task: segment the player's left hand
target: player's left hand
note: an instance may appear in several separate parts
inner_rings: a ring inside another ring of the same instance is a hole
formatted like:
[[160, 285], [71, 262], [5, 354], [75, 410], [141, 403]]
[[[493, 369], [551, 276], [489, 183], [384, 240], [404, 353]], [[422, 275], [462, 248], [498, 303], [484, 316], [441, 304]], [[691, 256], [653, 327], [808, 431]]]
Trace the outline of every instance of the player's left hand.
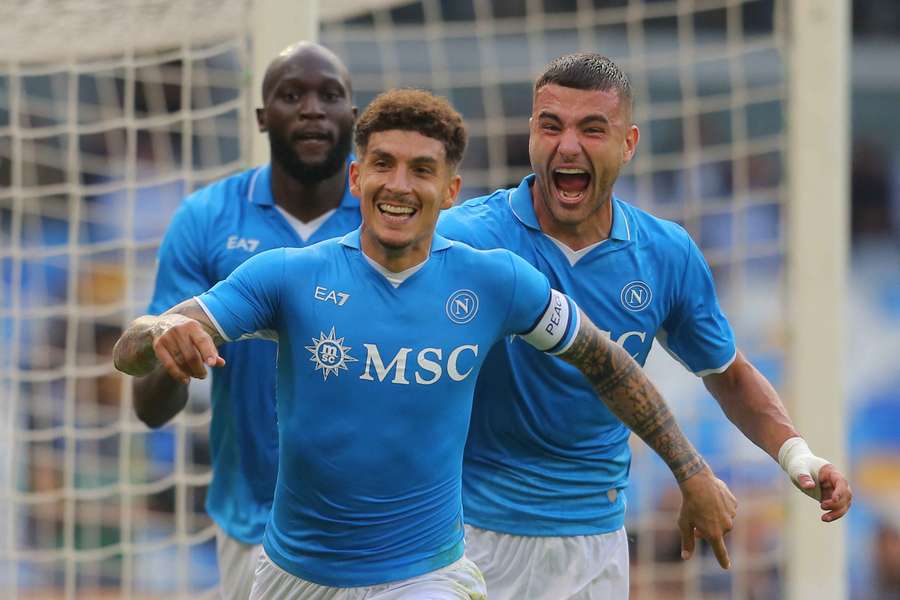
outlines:
[[842, 517], [849, 511], [852, 500], [852, 491], [849, 484], [843, 475], [832, 464], [828, 463], [819, 468], [817, 476], [818, 482], [809, 474], [800, 474], [795, 483], [801, 491], [820, 501], [820, 508], [827, 512], [820, 518], [825, 522], [832, 522]]
[[723, 569], [730, 568], [730, 560], [724, 538], [733, 527], [737, 509], [737, 501], [725, 483], [715, 477], [710, 468], [706, 467], [680, 484], [683, 500], [678, 520], [682, 541], [682, 557], [685, 561], [693, 555], [696, 537], [706, 540], [712, 548], [718, 562]]

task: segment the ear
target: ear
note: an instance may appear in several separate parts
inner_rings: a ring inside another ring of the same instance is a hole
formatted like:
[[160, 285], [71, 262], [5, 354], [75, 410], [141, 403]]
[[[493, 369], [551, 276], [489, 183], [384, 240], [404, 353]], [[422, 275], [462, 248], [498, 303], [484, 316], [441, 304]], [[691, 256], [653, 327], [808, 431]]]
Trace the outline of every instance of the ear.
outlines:
[[442, 202], [440, 208], [443, 210], [452, 207], [455, 203], [460, 191], [462, 178], [459, 174], [454, 174], [450, 180], [445, 197]]
[[623, 158], [623, 164], [629, 163], [635, 154], [640, 135], [638, 127], [632, 123], [629, 128], [624, 139]]
[[267, 128], [265, 116], [265, 112], [263, 108], [256, 108], [255, 110], [257, 123], [259, 132], [267, 132]]
[[360, 184], [360, 168], [358, 160], [353, 160], [350, 165], [349, 177], [350, 191], [356, 198], [362, 199], [362, 194]]

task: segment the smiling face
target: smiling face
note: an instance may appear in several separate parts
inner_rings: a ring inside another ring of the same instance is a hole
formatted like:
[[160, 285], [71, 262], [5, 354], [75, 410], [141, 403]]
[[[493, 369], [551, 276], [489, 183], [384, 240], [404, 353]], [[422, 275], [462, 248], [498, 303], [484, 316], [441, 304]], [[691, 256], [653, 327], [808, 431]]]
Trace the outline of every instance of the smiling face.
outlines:
[[272, 159], [280, 165], [295, 179], [303, 183], [316, 183], [338, 173], [343, 167], [351, 148], [353, 123], [357, 112], [351, 101], [349, 80], [345, 68], [335, 56], [320, 46], [303, 42], [275, 60], [267, 71], [263, 87], [264, 107], [256, 110], [260, 131], [268, 132]]
[[549, 233], [556, 229], [578, 227], [590, 222], [609, 219], [609, 215], [601, 210], [610, 200], [613, 185], [622, 166], [632, 159], [639, 136], [638, 129], [630, 122], [630, 106], [623, 102], [616, 90], [584, 90], [550, 83], [541, 87], [535, 93], [530, 126], [529, 153], [536, 180], [532, 191], [537, 215], [543, 228]]
[[386, 257], [394, 266], [384, 265], [396, 271], [413, 266], [427, 257], [440, 210], [451, 207], [459, 192], [461, 179], [447, 159], [445, 145], [440, 141], [414, 131], [391, 129], [372, 133], [356, 162], [351, 164], [350, 175], [351, 192], [360, 198], [363, 223], [362, 242], [363, 248], [370, 257], [383, 263], [379, 258]]

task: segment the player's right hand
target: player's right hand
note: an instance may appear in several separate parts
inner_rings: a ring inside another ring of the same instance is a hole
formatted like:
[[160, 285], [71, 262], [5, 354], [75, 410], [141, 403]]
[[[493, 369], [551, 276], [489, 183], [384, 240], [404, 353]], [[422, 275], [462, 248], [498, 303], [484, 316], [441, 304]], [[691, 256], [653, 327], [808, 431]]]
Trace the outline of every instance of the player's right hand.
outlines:
[[153, 347], [155, 355], [171, 377], [187, 385], [191, 377], [203, 379], [207, 376], [206, 366], [215, 367], [224, 366], [225, 362], [218, 352], [212, 338], [196, 320], [177, 314], [167, 314], [160, 317], [152, 329]]
[[737, 508], [737, 501], [725, 483], [715, 477], [710, 468], [706, 467], [680, 484], [683, 500], [678, 522], [682, 540], [682, 558], [686, 560], [693, 554], [696, 536], [704, 539], [710, 544], [721, 567], [727, 570], [731, 565], [724, 537], [733, 527]]

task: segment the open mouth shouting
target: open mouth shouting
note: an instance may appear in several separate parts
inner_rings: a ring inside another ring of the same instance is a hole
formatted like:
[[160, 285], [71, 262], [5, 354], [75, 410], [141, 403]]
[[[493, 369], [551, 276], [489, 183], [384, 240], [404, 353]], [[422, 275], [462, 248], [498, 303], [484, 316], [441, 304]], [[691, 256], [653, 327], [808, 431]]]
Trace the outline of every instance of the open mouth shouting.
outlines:
[[556, 192], [557, 198], [562, 205], [576, 205], [586, 198], [592, 177], [590, 173], [583, 169], [576, 167], [560, 167], [552, 170], [552, 177], [553, 187]]

